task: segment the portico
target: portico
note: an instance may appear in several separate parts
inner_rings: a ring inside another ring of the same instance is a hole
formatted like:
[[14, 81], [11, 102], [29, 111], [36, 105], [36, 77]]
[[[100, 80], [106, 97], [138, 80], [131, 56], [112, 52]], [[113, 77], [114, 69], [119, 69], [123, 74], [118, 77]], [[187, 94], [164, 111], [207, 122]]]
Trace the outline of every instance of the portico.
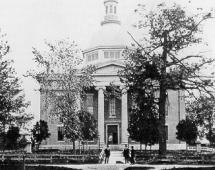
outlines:
[[[120, 107], [119, 109], [114, 99], [111, 99], [114, 101], [105, 101], [104, 90], [105, 90], [107, 89], [105, 88], [109, 86], [97, 86], [94, 88], [97, 90], [98, 94], [98, 132], [100, 140], [100, 144], [102, 145], [107, 144], [115, 144], [113, 145], [120, 144], [126, 144], [128, 141], [127, 129], [128, 127], [128, 109], [127, 105], [128, 101], [127, 96], [127, 91], [121, 86], [122, 93], [121, 96]], [[108, 107], [105, 107], [105, 102], [109, 103], [108, 104]], [[116, 113], [117, 109], [120, 110], [120, 113]]]

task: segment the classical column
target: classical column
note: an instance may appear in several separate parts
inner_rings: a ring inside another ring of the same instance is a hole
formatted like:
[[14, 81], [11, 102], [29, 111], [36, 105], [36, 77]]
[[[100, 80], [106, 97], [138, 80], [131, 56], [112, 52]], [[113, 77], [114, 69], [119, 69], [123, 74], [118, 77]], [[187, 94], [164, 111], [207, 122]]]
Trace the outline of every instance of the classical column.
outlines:
[[121, 143], [123, 144], [127, 144], [128, 142], [128, 131], [127, 133], [128, 125], [128, 108], [127, 103], [128, 105], [127, 98], [127, 91], [126, 89], [122, 89], [121, 105]]
[[104, 133], [105, 135], [104, 128], [104, 96], [103, 89], [104, 91], [105, 87], [96, 87], [96, 90], [98, 90], [98, 131], [100, 143], [102, 145], [104, 145], [105, 141], [104, 143]]

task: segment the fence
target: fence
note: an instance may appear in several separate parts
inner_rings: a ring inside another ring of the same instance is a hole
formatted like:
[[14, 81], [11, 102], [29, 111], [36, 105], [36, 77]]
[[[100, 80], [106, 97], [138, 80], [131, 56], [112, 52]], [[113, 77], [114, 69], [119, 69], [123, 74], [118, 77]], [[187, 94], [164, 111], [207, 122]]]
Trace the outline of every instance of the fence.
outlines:
[[[201, 147], [201, 151], [204, 152], [215, 152], [215, 148], [205, 147]], [[187, 149], [191, 151], [196, 151], [197, 150], [197, 146], [188, 146], [188, 148]]]
[[9, 153], [5, 154], [0, 154], [0, 160], [1, 162], [10, 161], [15, 161], [19, 162], [23, 161], [23, 159], [28, 163], [72, 163], [82, 163], [86, 162], [91, 161], [97, 162], [99, 159], [97, 155], [78, 155], [60, 154], [12, 154]]

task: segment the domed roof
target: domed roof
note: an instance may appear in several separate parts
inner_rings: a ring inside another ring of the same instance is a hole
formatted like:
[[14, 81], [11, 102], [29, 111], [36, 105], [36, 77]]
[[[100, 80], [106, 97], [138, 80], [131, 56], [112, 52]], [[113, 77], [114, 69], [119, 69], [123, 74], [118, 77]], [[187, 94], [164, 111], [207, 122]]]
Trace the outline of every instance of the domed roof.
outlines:
[[101, 47], [124, 46], [131, 46], [131, 38], [127, 32], [123, 29], [122, 29], [121, 25], [114, 23], [107, 23], [109, 24], [102, 25], [100, 29], [93, 35], [89, 45], [89, 48]]
[[127, 46], [131, 46], [131, 42], [132, 42], [131, 38], [125, 30], [121, 27], [120, 22], [118, 19], [118, 14], [117, 16], [118, 11], [117, 7], [118, 5], [118, 1], [116, 0], [104, 0], [105, 14], [104, 19], [101, 23], [101, 26], [99, 30], [93, 35], [89, 45], [88, 48], [89, 49], [100, 47], [121, 47], [123, 48]]

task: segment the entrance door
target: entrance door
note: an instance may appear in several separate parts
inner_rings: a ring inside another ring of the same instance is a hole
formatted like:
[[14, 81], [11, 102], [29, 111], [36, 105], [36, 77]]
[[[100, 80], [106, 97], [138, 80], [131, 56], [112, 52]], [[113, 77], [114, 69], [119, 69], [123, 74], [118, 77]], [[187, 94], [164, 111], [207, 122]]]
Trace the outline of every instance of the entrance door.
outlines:
[[118, 144], [118, 126], [116, 125], [107, 125], [107, 143], [110, 144]]

